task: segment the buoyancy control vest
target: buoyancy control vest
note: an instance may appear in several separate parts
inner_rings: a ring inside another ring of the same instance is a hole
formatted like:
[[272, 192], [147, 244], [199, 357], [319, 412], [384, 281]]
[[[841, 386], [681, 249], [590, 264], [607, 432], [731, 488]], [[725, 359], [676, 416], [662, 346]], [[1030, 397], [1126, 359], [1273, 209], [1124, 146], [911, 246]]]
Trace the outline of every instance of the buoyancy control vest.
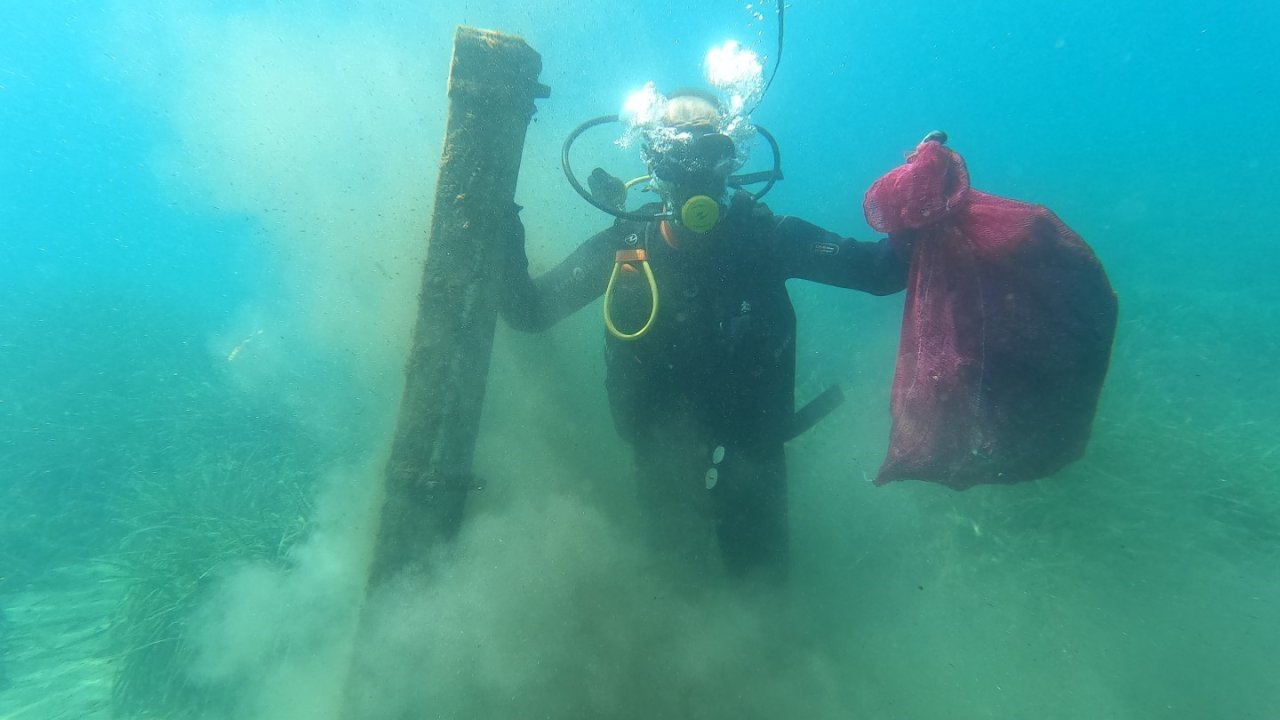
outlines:
[[[674, 248], [662, 240], [657, 223], [628, 223], [632, 231], [619, 233], [622, 248], [644, 244], [662, 297], [651, 331], [636, 340], [620, 340], [606, 333], [606, 385], [615, 425], [622, 438], [634, 442], [638, 433], [651, 424], [664, 422], [671, 412], [692, 412], [711, 435], [725, 442], [782, 442], [794, 433], [795, 314], [782, 277], [778, 277], [771, 238], [772, 214], [743, 195], [735, 198], [722, 225], [703, 247]], [[614, 312], [620, 323], [630, 326], [647, 318], [652, 302], [647, 284], [634, 272], [634, 277], [623, 278], [614, 294]]]

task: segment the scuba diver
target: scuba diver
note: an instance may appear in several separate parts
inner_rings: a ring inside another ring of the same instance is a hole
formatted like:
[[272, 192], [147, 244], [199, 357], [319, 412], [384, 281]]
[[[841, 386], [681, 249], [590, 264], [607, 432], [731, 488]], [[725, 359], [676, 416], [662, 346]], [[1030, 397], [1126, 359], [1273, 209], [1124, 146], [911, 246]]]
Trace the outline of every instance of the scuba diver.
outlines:
[[[518, 331], [540, 332], [604, 295], [606, 388], [616, 430], [633, 448], [638, 491], [654, 540], [686, 556], [701, 554], [688, 540], [713, 526], [724, 568], [731, 576], [780, 580], [786, 573], [788, 544], [785, 444], [840, 402], [836, 387], [797, 413], [795, 408], [796, 318], [785, 282], [793, 277], [884, 296], [904, 289], [908, 258], [897, 256], [886, 241], [864, 242], [842, 237], [795, 217], [775, 215], [731, 175], [746, 157], [731, 135], [742, 131], [741, 118], [710, 92], [682, 89], [659, 101], [642, 135], [641, 156], [650, 174], [645, 179], [662, 200], [633, 213], [623, 209], [627, 185], [597, 168], [591, 178], [592, 194], [586, 195], [568, 167], [568, 148], [578, 131], [565, 143], [565, 169], [572, 185], [593, 204], [619, 217], [613, 226], [589, 238], [554, 268], [535, 279], [529, 277], [523, 230], [515, 208], [502, 316]], [[781, 175], [776, 143], [760, 128], [749, 128], [766, 136], [775, 151], [769, 186]]]

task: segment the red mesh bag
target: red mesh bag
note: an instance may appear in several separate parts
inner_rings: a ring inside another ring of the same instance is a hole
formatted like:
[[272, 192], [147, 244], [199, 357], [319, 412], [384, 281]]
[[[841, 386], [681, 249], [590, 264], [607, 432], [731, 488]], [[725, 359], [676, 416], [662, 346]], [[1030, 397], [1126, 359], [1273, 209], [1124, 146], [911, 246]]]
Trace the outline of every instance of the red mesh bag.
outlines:
[[935, 140], [926, 140], [901, 165], [875, 182], [865, 195], [864, 210], [871, 227], [888, 234], [896, 250], [911, 257], [906, 301], [891, 403], [893, 420], [889, 452], [876, 477], [877, 485], [908, 478], [937, 482], [959, 490], [981, 483], [1012, 483], [1049, 475], [1083, 455], [1108, 363], [1116, 324], [1117, 301], [1105, 272], [1088, 245], [1046, 208], [971, 190], [964, 159]]

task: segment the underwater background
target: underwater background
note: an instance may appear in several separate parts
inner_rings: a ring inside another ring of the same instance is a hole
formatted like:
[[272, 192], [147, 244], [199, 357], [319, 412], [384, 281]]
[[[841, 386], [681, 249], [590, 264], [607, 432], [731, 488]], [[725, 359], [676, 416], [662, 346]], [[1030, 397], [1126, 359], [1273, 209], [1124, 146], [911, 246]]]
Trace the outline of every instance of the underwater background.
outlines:
[[[845, 2], [800, 0], [788, 6], [781, 68], [754, 118], [781, 141], [786, 179], [767, 197], [771, 208], [867, 240], [861, 193], [931, 129], [946, 129], [978, 189], [1048, 205], [1098, 252], [1120, 297], [1122, 316], [1089, 454], [1051, 479], [958, 492], [921, 482], [870, 485], [889, 438], [888, 399], [903, 301], [796, 282], [800, 401], [839, 381], [850, 401], [788, 447], [794, 566], [789, 589], [768, 596], [742, 591], [712, 573], [694, 584], [657, 570], [640, 542], [628, 450], [613, 432], [604, 395], [598, 303], [539, 336], [499, 327], [475, 469], [483, 481], [449, 560], [382, 607], [371, 717], [862, 718], [1280, 718], [1280, 287], [1273, 210], [1280, 193], [1280, 58], [1273, 43], [1280, 7], [1266, 3]], [[701, 83], [704, 54], [731, 37], [777, 60], [776, 6], [772, 2], [642, 3], [160, 2], [123, 2], [5, 3], [0, 22], [0, 718], [339, 718], [381, 469], [397, 408], [441, 149], [452, 33], [462, 23], [519, 34], [541, 53], [550, 90], [529, 128], [518, 190], [534, 273], [549, 268], [610, 220], [574, 195], [559, 168], [560, 143], [581, 120], [618, 110], [627, 94], [651, 79], [663, 89]], [[594, 151], [607, 169], [629, 162], [604, 136]]]

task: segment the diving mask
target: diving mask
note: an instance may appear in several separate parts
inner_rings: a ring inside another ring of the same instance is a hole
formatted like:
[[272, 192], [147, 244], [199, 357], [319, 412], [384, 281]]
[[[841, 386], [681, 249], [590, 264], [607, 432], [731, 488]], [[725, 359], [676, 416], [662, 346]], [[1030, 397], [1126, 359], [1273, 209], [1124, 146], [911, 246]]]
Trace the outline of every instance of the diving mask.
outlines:
[[731, 138], [721, 133], [708, 130], [697, 134], [685, 131], [690, 137], [669, 140], [661, 150], [647, 144], [641, 154], [652, 175], [665, 182], [680, 185], [704, 183], [713, 178], [721, 183], [736, 168], [736, 148]]

